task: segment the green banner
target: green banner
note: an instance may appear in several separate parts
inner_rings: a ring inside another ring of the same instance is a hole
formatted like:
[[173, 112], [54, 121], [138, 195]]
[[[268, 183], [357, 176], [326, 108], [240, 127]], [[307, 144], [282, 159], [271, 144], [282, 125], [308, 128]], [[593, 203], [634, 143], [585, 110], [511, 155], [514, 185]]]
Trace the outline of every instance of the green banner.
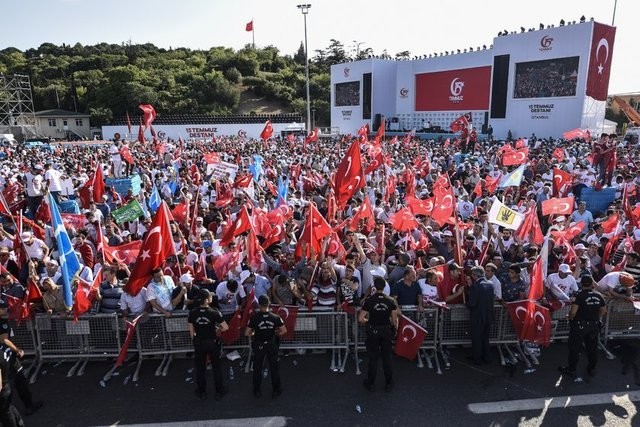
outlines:
[[122, 207], [112, 211], [111, 213], [116, 223], [121, 224], [127, 221], [132, 221], [139, 218], [141, 216], [145, 216], [142, 208], [138, 201], [134, 199], [129, 203]]

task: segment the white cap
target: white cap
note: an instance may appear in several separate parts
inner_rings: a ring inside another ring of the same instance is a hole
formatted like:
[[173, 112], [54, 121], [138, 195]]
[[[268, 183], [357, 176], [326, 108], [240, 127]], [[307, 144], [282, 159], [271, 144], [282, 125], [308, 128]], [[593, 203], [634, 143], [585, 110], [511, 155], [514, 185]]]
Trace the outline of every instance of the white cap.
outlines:
[[124, 230], [123, 232], [122, 230], [121, 237], [123, 237], [123, 238], [131, 235], [131, 234], [128, 230]]
[[32, 237], [32, 233], [28, 231], [26, 231], [21, 233], [21, 237], [23, 240], [30, 239]]
[[193, 277], [190, 273], [186, 273], [182, 275], [181, 275], [179, 280], [181, 284], [182, 283], [189, 283], [193, 282], [194, 278]]
[[569, 265], [567, 264], [561, 264], [559, 267], [559, 272], [566, 273], [571, 273], [571, 270]]
[[199, 216], [196, 218], [196, 221], [203, 221], [203, 217]]
[[239, 275], [240, 277], [240, 281], [241, 285], [251, 274], [251, 271], [247, 270], [242, 270]]
[[440, 236], [447, 236], [452, 237], [453, 235], [451, 231], [447, 230], [446, 230], [440, 234], [442, 235]]
[[554, 222], [564, 222], [566, 219], [566, 217], [562, 215], [561, 215], [556, 218], [555, 218]]
[[573, 247], [575, 248], [573, 249], [578, 250], [585, 250], [587, 249], [585, 245], [581, 243], [579, 243]]

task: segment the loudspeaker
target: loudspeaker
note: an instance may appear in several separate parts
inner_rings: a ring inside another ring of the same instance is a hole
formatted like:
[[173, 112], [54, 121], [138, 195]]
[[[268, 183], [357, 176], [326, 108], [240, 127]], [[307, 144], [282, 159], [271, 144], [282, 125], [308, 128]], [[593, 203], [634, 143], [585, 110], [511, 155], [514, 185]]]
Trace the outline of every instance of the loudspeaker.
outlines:
[[380, 126], [382, 119], [382, 115], [378, 113], [379, 114], [375, 114], [373, 123], [373, 127], [371, 130], [372, 132], [376, 132]]

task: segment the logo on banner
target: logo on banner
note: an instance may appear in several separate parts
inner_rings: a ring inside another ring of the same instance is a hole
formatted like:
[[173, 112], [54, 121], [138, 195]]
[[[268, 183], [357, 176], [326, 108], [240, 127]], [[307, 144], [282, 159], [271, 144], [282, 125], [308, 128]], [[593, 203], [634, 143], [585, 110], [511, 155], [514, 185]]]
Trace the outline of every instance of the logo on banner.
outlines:
[[245, 138], [247, 135], [246, 131], [245, 131], [241, 129], [242, 130], [239, 130], [237, 134], [239, 136], [237, 137]]
[[515, 219], [515, 212], [505, 206], [502, 206], [499, 211], [498, 214], [498, 218], [503, 222], [507, 224], [512, 225]]
[[163, 131], [158, 131], [157, 134], [159, 139], [162, 140], [166, 139], [166, 133]]
[[464, 81], [457, 77], [451, 81], [450, 86], [450, 91], [451, 95], [449, 98], [450, 102], [457, 103], [462, 102], [464, 99], [462, 93], [464, 86]]
[[[603, 38], [601, 38], [598, 43], [596, 50], [596, 59], [598, 62], [597, 70], [598, 68], [598, 73], [600, 76], [603, 72], [604, 68], [603, 64], [607, 65], [606, 64], [609, 56], [609, 43], [607, 39]], [[605, 56], [603, 61], [600, 61], [600, 50], [603, 46], [605, 50]]]
[[401, 98], [407, 98], [409, 91], [407, 88], [401, 88], [399, 93]]
[[343, 71], [344, 77], [349, 77], [350, 73], [350, 69], [347, 67], [345, 67]]
[[350, 120], [352, 114], [352, 110], [345, 110], [341, 111], [344, 120]]
[[554, 39], [552, 37], [548, 36], [543, 36], [541, 40], [540, 41], [541, 48], [538, 50], [542, 51], [546, 51], [553, 50], [551, 46]]

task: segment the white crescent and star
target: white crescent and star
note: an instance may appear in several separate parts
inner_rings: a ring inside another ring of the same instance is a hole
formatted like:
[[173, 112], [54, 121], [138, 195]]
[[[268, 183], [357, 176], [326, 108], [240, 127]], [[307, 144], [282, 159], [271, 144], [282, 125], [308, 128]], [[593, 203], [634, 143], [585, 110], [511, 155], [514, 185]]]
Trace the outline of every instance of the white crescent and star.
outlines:
[[[444, 196], [441, 206], [442, 209], [448, 209], [452, 207], [453, 206], [452, 201], [452, 196], [449, 194], [448, 194]], [[446, 205], [445, 203], [448, 199], [448, 203]]]
[[[152, 235], [154, 234], [158, 234], [158, 242], [156, 254], [159, 254], [161, 250], [162, 246], [162, 239], [161, 230], [160, 226], [156, 226], [151, 229], [147, 237], [147, 241], [150, 241]], [[146, 253], [146, 257], [149, 257], [150, 252], [147, 250], [143, 251], [143, 253], [141, 256], [144, 260], [145, 256], [145, 251]]]
[[568, 212], [570, 209], [570, 204], [565, 202], [563, 203], [558, 204], [558, 212]]
[[282, 314], [280, 315], [285, 319], [287, 319], [289, 316], [289, 309], [284, 306], [281, 306], [278, 311], [279, 311], [279, 313], [284, 313], [284, 315]]
[[[401, 334], [403, 337], [404, 342], [406, 342], [410, 340], [412, 340], [417, 336], [417, 332], [416, 328], [412, 325], [408, 324], [403, 327], [401, 331]], [[413, 335], [414, 336], [410, 337], [405, 336], [404, 331], [407, 329], [413, 332]]]
[[599, 60], [599, 56], [600, 48], [603, 47], [605, 48], [605, 57], [603, 61], [598, 62], [598, 74], [602, 74], [604, 69], [603, 65], [601, 64], [606, 64], [609, 54], [609, 44], [607, 39], [605, 38], [601, 38], [598, 43], [595, 56], [596, 56], [596, 60]]
[[519, 312], [521, 311], [525, 312], [525, 318], [526, 316], [527, 311], [524, 307], [520, 306], [515, 309], [515, 311], [516, 317], [521, 320], [525, 320], [520, 317]]

